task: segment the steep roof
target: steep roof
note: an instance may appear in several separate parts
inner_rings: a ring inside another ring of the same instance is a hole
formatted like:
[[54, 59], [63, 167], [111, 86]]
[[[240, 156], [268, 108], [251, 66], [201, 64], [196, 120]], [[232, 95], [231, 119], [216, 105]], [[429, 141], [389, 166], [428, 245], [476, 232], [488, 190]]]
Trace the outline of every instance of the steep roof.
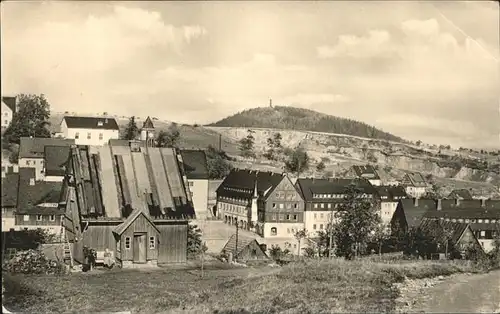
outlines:
[[59, 203], [61, 194], [62, 182], [57, 182], [37, 181], [34, 185], [30, 185], [30, 179], [35, 179], [35, 168], [19, 168], [19, 183], [17, 213], [27, 213], [33, 210], [38, 205], [44, 203]]
[[354, 184], [354, 186], [362, 192], [368, 194], [375, 194], [375, 189], [370, 183], [370, 182], [364, 179], [351, 179], [339, 178], [323, 179], [299, 178], [297, 182], [300, 191], [305, 201], [313, 201], [313, 194], [341, 194], [345, 193], [349, 185]]
[[142, 128], [145, 129], [154, 129], [154, 125], [150, 117], [148, 116], [146, 120], [144, 122]]
[[19, 180], [19, 173], [7, 173], [4, 178], [1, 179], [1, 184], [2, 194], [1, 201], [2, 207], [16, 207], [17, 205], [18, 190]]
[[2, 96], [2, 101], [7, 107], [11, 109], [13, 113], [16, 112], [16, 97], [4, 96]]
[[233, 169], [220, 185], [217, 190], [217, 194], [230, 197], [245, 198], [253, 197], [255, 186], [257, 186], [257, 192], [262, 196], [266, 190], [275, 188], [284, 178], [282, 173], [265, 172], [243, 169]]
[[392, 186], [374, 186], [374, 188], [377, 192], [380, 197], [382, 198], [386, 198], [392, 200], [407, 197], [407, 194], [405, 190], [402, 186], [394, 186], [390, 185]]
[[469, 224], [465, 223], [446, 221], [423, 219], [419, 227], [424, 231], [431, 235], [436, 241], [441, 243], [446, 242], [448, 235], [452, 235], [449, 239], [453, 244], [457, 243], [460, 239], [468, 227], [469, 229]]
[[74, 139], [49, 138], [37, 138], [21, 137], [20, 141], [19, 154], [19, 158], [43, 158], [45, 151], [45, 146], [69, 146], [76, 143]]
[[146, 213], [143, 211], [139, 209], [134, 209], [134, 210], [127, 218], [124, 222], [119, 225], [112, 231], [121, 236], [127, 229], [138, 217], [142, 215], [158, 232], [160, 232], [158, 228], [154, 223], [150, 216]]
[[436, 201], [432, 199], [418, 199], [418, 205], [414, 199], [400, 199], [398, 206], [402, 208], [407, 223], [409, 228], [419, 226], [423, 217], [424, 217], [425, 213], [429, 211], [435, 211], [437, 207], [436, 206]]
[[465, 200], [471, 200], [473, 199], [472, 195], [469, 190], [465, 189], [455, 189], [457, 190], [453, 190], [448, 196], [448, 198], [453, 198], [453, 199], [457, 198]]
[[181, 154], [185, 172], [188, 179], [207, 179], [209, 178], [207, 162], [206, 153], [202, 150], [181, 150]]
[[406, 182], [415, 187], [426, 187], [427, 185], [427, 183], [425, 179], [421, 173], [415, 172], [406, 173], [405, 177], [407, 180], [408, 181]]
[[68, 128], [91, 129], [116, 130], [120, 130], [118, 124], [115, 118], [107, 117], [94, 117], [72, 116], [64, 116], [63, 121], [64, 119]]
[[69, 158], [70, 150], [70, 146], [45, 146], [44, 162], [45, 166], [45, 176], [64, 176], [67, 163]]
[[[229, 239], [225, 245], [222, 250], [222, 252], [226, 251], [227, 253], [232, 252], [235, 257], [239, 254], [249, 245], [253, 242], [257, 243], [257, 245], [260, 249], [260, 246], [256, 239], [252, 238], [245, 237], [240, 235], [238, 235], [238, 241], [236, 241], [236, 234], [233, 234]], [[235, 252], [236, 250], [236, 242], [238, 248], [237, 252]], [[267, 255], [263, 250], [262, 252], [267, 256]]]
[[352, 168], [358, 177], [363, 178], [376, 180], [380, 179], [379, 175], [375, 169], [372, 165], [353, 165]]

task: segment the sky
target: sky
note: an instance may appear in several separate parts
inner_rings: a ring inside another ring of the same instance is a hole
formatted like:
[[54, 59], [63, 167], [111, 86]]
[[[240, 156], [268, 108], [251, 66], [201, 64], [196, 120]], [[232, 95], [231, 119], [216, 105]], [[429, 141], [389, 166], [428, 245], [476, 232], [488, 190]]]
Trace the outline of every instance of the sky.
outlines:
[[2, 1], [1, 6], [1, 79], [2, 96], [23, 93], [45, 94], [53, 110], [87, 113], [107, 112], [121, 115], [152, 116], [181, 123], [210, 123], [245, 109], [267, 106], [272, 98], [273, 104], [306, 108], [337, 116], [360, 120], [407, 139], [429, 143], [481, 148], [500, 148], [500, 80], [499, 5], [493, 1], [458, 2], [376, 1], [302, 1], [140, 2], [54, 2]]

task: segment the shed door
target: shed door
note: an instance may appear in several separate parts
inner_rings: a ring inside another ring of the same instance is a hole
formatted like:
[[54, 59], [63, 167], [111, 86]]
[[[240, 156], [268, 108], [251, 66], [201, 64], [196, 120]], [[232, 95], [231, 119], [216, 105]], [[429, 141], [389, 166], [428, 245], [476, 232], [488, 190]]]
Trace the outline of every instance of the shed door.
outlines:
[[134, 237], [133, 259], [134, 263], [146, 263], [146, 244], [147, 246], [146, 237], [146, 233], [136, 233], [135, 232]]

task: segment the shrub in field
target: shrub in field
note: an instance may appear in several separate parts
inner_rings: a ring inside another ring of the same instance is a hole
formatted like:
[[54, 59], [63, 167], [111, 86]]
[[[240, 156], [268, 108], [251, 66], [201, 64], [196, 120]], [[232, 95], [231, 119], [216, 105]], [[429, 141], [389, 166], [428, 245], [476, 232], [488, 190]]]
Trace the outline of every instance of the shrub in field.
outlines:
[[39, 251], [35, 250], [29, 250], [25, 251], [21, 251], [16, 253], [14, 257], [5, 264], [3, 269], [11, 273], [34, 274], [61, 274], [65, 272], [65, 266], [58, 262], [47, 259], [43, 253]]

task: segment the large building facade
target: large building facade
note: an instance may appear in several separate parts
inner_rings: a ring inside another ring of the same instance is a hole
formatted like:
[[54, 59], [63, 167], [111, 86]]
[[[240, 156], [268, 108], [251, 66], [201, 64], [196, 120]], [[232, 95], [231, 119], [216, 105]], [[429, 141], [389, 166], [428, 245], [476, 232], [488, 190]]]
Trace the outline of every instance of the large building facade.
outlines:
[[65, 116], [62, 120], [60, 126], [60, 131], [63, 137], [67, 139], [73, 139], [77, 145], [89, 145], [98, 146], [107, 145], [110, 139], [119, 139], [119, 127], [115, 118], [107, 117], [92, 117], [70, 116]]
[[17, 110], [17, 98], [15, 97], [10, 97], [2, 96], [1, 99], [1, 129], [2, 133], [7, 129], [12, 121], [13, 117]]
[[200, 150], [182, 150], [181, 152], [182, 160], [193, 202], [193, 205], [195, 209], [197, 218], [201, 219], [207, 215], [208, 207], [209, 176], [206, 155], [204, 151]]

